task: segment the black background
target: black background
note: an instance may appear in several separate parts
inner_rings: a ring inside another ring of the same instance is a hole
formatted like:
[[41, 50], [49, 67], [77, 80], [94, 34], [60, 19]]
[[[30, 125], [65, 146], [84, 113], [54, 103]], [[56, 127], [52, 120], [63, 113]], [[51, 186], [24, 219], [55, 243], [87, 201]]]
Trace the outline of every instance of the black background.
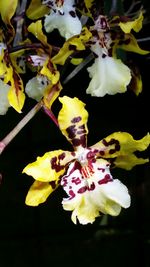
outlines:
[[[150, 179], [149, 164], [135, 167], [129, 172], [122, 170], [114, 170], [114, 176], [126, 184], [129, 188], [132, 199], [131, 207], [126, 210], [122, 210], [121, 215], [115, 218], [107, 217], [107, 222], [104, 226], [100, 217], [91, 225], [82, 226], [78, 224], [74, 225], [71, 221], [70, 217], [71, 213], [63, 210], [61, 204], [64, 193], [61, 187], [48, 198], [47, 202], [35, 208], [26, 206], [24, 202], [28, 190], [33, 181], [32, 178], [21, 173], [23, 168], [30, 162], [34, 161], [37, 156], [54, 149], [72, 149], [59, 130], [43, 111], [39, 111], [35, 116], [9, 145], [0, 157], [0, 172], [2, 175], [2, 180], [0, 188], [0, 267], [61, 266], [72, 267], [76, 266], [101, 267], [106, 267], [110, 266], [121, 267], [131, 266], [136, 267], [150, 267], [150, 261], [149, 253], [150, 249]], [[82, 70], [79, 74], [66, 85], [65, 85], [61, 95], [76, 96], [86, 103], [86, 107], [89, 112], [89, 120], [88, 124], [89, 130], [88, 141], [88, 145], [92, 145], [104, 137], [116, 131], [126, 131], [132, 134], [135, 139], [142, 138], [149, 130], [149, 78], [150, 60], [149, 56], [132, 55], [128, 54], [138, 66], [142, 75], [143, 83], [143, 91], [137, 98], [132, 91], [112, 96], [106, 96], [103, 98], [93, 98], [85, 94], [89, 79], [86, 70]], [[6, 116], [0, 116], [0, 138], [2, 139], [20, 120], [31, 108], [36, 103], [31, 100], [27, 100], [22, 114], [18, 114], [12, 109], [9, 110]], [[61, 106], [58, 101], [55, 101], [53, 109], [56, 115]], [[147, 35], [149, 31], [146, 25], [144, 29], [141, 33], [140, 37]], [[144, 43], [140, 43], [143, 48], [149, 49], [149, 42]], [[148, 152], [143, 154], [144, 157], [148, 156]]]

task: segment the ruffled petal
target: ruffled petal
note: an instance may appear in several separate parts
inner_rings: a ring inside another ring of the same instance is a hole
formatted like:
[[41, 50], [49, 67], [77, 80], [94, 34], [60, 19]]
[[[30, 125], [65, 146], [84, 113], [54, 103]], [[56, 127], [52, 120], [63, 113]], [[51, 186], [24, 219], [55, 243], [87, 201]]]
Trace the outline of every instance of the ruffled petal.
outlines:
[[99, 57], [95, 59], [95, 61], [91, 67], [87, 68], [89, 75], [92, 80], [90, 82], [88, 87], [86, 91], [87, 94], [91, 94], [93, 96], [102, 97], [107, 94], [113, 95], [117, 93], [124, 93], [127, 89], [127, 85], [130, 83], [131, 77], [130, 69], [124, 64], [122, 62], [120, 59], [116, 59], [112, 57], [107, 56], [105, 57]]
[[75, 1], [69, 0], [65, 1], [64, 0], [64, 4], [61, 6], [61, 10], [60, 8], [56, 8], [55, 10], [51, 10], [50, 14], [45, 17], [44, 25], [46, 32], [52, 32], [55, 28], [56, 30], [57, 28], [61, 35], [67, 39], [75, 35], [80, 34], [81, 30], [82, 30], [82, 26], [80, 21], [76, 14], [75, 9], [73, 6], [74, 2]]
[[65, 172], [67, 163], [74, 158], [71, 152], [61, 150], [58, 150], [54, 151], [45, 153], [42, 157], [37, 157], [37, 160], [34, 162], [29, 164], [24, 168], [23, 173], [25, 173], [32, 176], [35, 180], [43, 182], [48, 182], [55, 181], [59, 180], [60, 176], [62, 176], [64, 173]]
[[49, 183], [47, 182], [43, 183], [45, 182], [34, 181], [34, 182], [31, 186], [27, 194], [26, 199], [25, 201], [26, 205], [31, 206], [37, 206], [42, 203], [46, 201], [49, 195], [57, 188], [59, 184], [58, 181], [53, 181]]
[[58, 120], [59, 126], [62, 132], [68, 140], [77, 149], [78, 146], [86, 147], [88, 128], [87, 130], [87, 125], [88, 113], [85, 108], [84, 109], [85, 104], [77, 98], [72, 98], [65, 96], [61, 98], [59, 98], [59, 99], [63, 106], [59, 113], [58, 118]]
[[110, 135], [93, 146], [90, 148], [97, 150], [97, 156], [110, 159], [110, 160], [114, 166], [115, 165], [118, 167], [123, 168], [129, 170], [133, 167], [138, 164], [143, 164], [149, 161], [147, 160], [149, 159], [142, 159], [137, 157], [134, 153], [136, 151], [142, 151], [146, 150], [150, 143], [150, 135], [148, 134], [141, 139], [139, 140], [134, 140], [132, 136], [128, 133], [124, 132], [117, 132]]
[[72, 219], [75, 224], [77, 217], [81, 224], [93, 223], [96, 217], [100, 216], [101, 213], [110, 215], [115, 216], [119, 215], [122, 207], [127, 209], [130, 205], [130, 197], [127, 190], [126, 186], [122, 184], [119, 180], [113, 180], [109, 170], [109, 164], [106, 160], [100, 159], [93, 163], [88, 164], [83, 166], [77, 162], [71, 163], [69, 167], [66, 175], [62, 177], [61, 184], [69, 197], [62, 200], [64, 210], [74, 211], [72, 213]]
[[63, 207], [64, 209], [69, 211], [73, 211], [71, 217], [72, 221], [76, 224], [78, 218], [79, 222], [82, 224], [92, 223], [96, 220], [94, 219], [99, 216], [99, 211], [95, 206], [94, 208], [92, 203], [87, 192], [87, 183], [85, 179], [83, 179], [81, 172], [81, 167], [80, 163], [76, 161], [76, 162], [70, 164], [66, 175], [62, 177], [61, 182], [61, 184], [66, 192], [68, 196], [68, 198], [64, 198], [62, 202]]

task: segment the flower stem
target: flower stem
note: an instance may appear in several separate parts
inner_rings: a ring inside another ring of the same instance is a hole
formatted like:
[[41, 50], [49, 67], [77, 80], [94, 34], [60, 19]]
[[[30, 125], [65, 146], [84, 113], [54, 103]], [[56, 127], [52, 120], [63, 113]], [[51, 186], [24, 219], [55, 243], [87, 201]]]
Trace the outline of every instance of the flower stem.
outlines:
[[52, 109], [49, 109], [43, 105], [43, 109], [46, 114], [51, 118], [56, 125], [57, 126], [59, 127], [58, 122], [55, 116], [51, 110]]
[[44, 103], [40, 102], [36, 104], [26, 115], [17, 125], [1, 142], [0, 140], [0, 156], [6, 147], [20, 131], [35, 115], [38, 111], [42, 108], [43, 104]]

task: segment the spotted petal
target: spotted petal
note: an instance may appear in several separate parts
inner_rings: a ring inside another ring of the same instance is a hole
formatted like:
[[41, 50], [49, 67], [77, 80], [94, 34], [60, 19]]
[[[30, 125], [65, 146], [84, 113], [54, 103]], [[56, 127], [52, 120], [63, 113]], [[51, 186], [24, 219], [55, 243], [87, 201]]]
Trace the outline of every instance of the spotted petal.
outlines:
[[57, 28], [61, 35], [67, 39], [75, 35], [80, 34], [82, 27], [81, 23], [79, 19], [76, 14], [74, 6], [73, 7], [74, 1], [72, 0], [66, 0], [68, 1], [64, 1], [64, 2], [60, 8], [57, 8], [53, 10], [51, 10], [50, 14], [45, 17], [44, 25], [46, 32], [52, 32], [55, 28], [56, 30]]
[[85, 45], [87, 41], [91, 38], [92, 35], [90, 31], [85, 27], [82, 30], [80, 35], [74, 36], [66, 41], [60, 50], [52, 59], [53, 63], [57, 64], [64, 65], [65, 62], [68, 57], [73, 54], [73, 52], [77, 51], [81, 51], [86, 49]]
[[72, 144], [76, 149], [80, 146], [86, 147], [88, 128], [87, 130], [87, 125], [88, 113], [85, 108], [84, 109], [85, 104], [77, 98], [72, 98], [65, 96], [61, 98], [59, 98], [59, 99], [63, 106], [59, 113], [58, 118], [59, 125], [62, 132], [66, 137]]
[[130, 52], [134, 52], [142, 55], [146, 55], [146, 54], [150, 53], [150, 51], [144, 50], [140, 48], [135, 37], [131, 34], [125, 34], [123, 39], [119, 41], [118, 39], [118, 42], [117, 47]]
[[37, 160], [34, 162], [29, 164], [24, 168], [23, 173], [25, 173], [32, 176], [35, 180], [39, 181], [44, 182], [58, 181], [59, 179], [64, 173], [65, 172], [67, 163], [74, 158], [71, 153], [66, 151], [61, 150], [58, 150], [54, 151], [45, 153], [42, 157], [37, 157]]
[[134, 140], [132, 136], [128, 133], [124, 132], [117, 132], [110, 135], [93, 146], [92, 147], [93, 149], [97, 149], [98, 150], [97, 155], [98, 155], [104, 158], [109, 158], [115, 166], [129, 170], [136, 165], [141, 164], [148, 162], [148, 159], [145, 159], [139, 158], [133, 153], [136, 151], [142, 151], [146, 150], [150, 143], [150, 135], [148, 134], [141, 139], [139, 140]]
[[46, 201], [48, 197], [58, 186], [59, 185], [57, 181], [53, 181], [49, 183], [48, 182], [44, 182], [34, 181], [34, 182], [31, 186], [27, 194], [25, 203], [29, 206], [37, 206], [42, 203]]
[[44, 63], [42, 69], [40, 70], [40, 74], [44, 75], [50, 80], [52, 84], [56, 84], [59, 81], [60, 75], [59, 71], [57, 71], [56, 67], [51, 61], [49, 57], [48, 56]]
[[[25, 100], [24, 88], [22, 80], [18, 73], [12, 67], [12, 75], [10, 79], [10, 81], [11, 87], [8, 93], [8, 99], [10, 104], [16, 111], [20, 113], [24, 104]], [[11, 66], [10, 67], [11, 69]]]
[[136, 32], [138, 32], [142, 29], [142, 25], [143, 19], [144, 18], [142, 12], [141, 12], [138, 18], [134, 20], [131, 21], [121, 22], [119, 24], [120, 27], [124, 33], [130, 33], [132, 29]]
[[[90, 174], [90, 168], [88, 172], [88, 166], [79, 166], [79, 163], [71, 163], [68, 170], [66, 176], [62, 177], [61, 184], [64, 188], [69, 197], [64, 199], [62, 203], [65, 210], [73, 211], [72, 216], [72, 220], [75, 224], [77, 217], [81, 224], [93, 223], [96, 217], [100, 216], [101, 213], [108, 214], [113, 216], [117, 216], [121, 211], [121, 207], [128, 208], [130, 205], [130, 197], [127, 188], [118, 180], [113, 180], [113, 179], [109, 171], [109, 165], [107, 161], [101, 159], [92, 164], [93, 169]], [[85, 180], [84, 174], [86, 170], [89, 175]]]

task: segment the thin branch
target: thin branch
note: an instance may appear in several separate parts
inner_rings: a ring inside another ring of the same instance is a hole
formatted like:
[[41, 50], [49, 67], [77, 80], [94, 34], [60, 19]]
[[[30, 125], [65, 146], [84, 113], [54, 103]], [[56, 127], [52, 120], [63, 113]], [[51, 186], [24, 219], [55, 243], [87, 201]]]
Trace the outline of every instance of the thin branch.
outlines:
[[0, 140], [0, 154], [2, 154], [2, 153], [6, 147], [20, 131], [35, 115], [41, 108], [43, 106], [42, 102], [40, 102], [36, 104], [26, 115], [17, 125], [1, 142]]
[[63, 82], [63, 84], [66, 84], [67, 83], [78, 74], [78, 72], [86, 66], [94, 57], [92, 53], [88, 56], [87, 57], [87, 58], [74, 69], [66, 78]]
[[138, 42], [143, 42], [150, 41], [150, 36], [148, 37], [137, 39]]
[[130, 15], [134, 8], [139, 4], [141, 4], [142, 7], [141, 1], [136, 1], [135, 3], [135, 0], [133, 0], [129, 8], [125, 13], [126, 16]]

